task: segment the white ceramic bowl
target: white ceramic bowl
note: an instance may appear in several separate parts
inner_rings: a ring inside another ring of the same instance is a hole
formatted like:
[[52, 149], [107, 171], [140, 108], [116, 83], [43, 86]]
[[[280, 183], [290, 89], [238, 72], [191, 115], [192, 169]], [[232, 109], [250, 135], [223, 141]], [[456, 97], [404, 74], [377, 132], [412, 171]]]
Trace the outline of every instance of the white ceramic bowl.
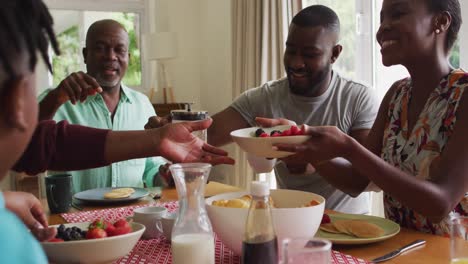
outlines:
[[[241, 149], [248, 153], [252, 154], [256, 156], [268, 158], [280, 158], [288, 156], [292, 154], [291, 152], [279, 151], [272, 149], [274, 143], [286, 143], [297, 144], [302, 143], [308, 140], [311, 137], [306, 135], [271, 137], [255, 137], [255, 131], [260, 127], [251, 127], [232, 131], [230, 134], [234, 142], [238, 144]], [[271, 131], [276, 130], [283, 131], [290, 128], [290, 125], [283, 125], [269, 128], [262, 128], [266, 133], [270, 134]]]
[[[272, 215], [276, 233], [278, 240], [278, 245], [281, 245], [281, 241], [286, 238], [297, 237], [313, 237], [318, 229], [324, 212], [325, 200], [322, 196], [312, 193], [301, 191], [280, 189], [278, 190], [271, 190], [271, 196], [277, 208], [272, 208]], [[249, 192], [236, 192], [234, 193], [227, 193], [214, 196], [206, 199], [206, 206], [209, 217], [214, 230], [224, 244], [234, 251], [236, 254], [241, 255], [242, 241], [248, 210], [247, 208], [231, 208], [215, 206], [211, 205], [214, 200], [239, 198]], [[307, 207], [299, 207], [311, 201], [312, 199], [320, 203], [318, 205]]]
[[[145, 230], [145, 228], [142, 224], [131, 222], [132, 232], [127, 234], [99, 239], [93, 239], [59, 242], [42, 242], [41, 244], [50, 262], [55, 263], [106, 263], [114, 261], [128, 254], [136, 244]], [[63, 224], [67, 227], [76, 226], [83, 230], [87, 230], [90, 223], [75, 223]]]

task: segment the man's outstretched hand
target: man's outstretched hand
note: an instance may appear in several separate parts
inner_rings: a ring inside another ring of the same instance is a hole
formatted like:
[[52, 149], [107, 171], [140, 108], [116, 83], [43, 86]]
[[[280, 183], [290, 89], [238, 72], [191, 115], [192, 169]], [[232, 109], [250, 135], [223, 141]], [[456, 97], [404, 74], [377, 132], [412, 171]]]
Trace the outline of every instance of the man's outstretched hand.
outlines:
[[156, 137], [159, 155], [164, 157], [175, 163], [200, 162], [210, 163], [214, 165], [221, 164], [234, 164], [235, 161], [231, 158], [227, 156], [227, 152], [221, 149], [215, 147], [205, 142], [191, 133], [194, 131], [206, 129], [211, 125], [213, 119], [205, 119], [204, 121], [172, 123], [154, 130], [157, 136]]

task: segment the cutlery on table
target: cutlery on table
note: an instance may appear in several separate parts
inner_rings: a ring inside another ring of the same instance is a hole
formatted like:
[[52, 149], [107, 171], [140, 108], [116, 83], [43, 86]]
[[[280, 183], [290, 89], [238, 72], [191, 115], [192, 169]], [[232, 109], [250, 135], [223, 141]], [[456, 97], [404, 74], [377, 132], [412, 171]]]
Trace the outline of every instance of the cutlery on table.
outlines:
[[148, 192], [148, 196], [155, 200], [160, 199], [162, 194], [162, 189], [159, 187], [149, 187], [151, 188], [146, 188]]
[[402, 253], [414, 248], [425, 244], [427, 242], [424, 240], [416, 240], [400, 248], [375, 259], [371, 260], [371, 263], [378, 263], [386, 261], [394, 258]]

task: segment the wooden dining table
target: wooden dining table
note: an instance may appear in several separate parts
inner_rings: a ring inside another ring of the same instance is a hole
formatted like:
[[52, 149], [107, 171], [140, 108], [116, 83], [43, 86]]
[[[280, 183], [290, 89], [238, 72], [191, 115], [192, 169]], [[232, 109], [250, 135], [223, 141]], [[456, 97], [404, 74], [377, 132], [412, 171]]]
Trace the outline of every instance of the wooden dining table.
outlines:
[[[384, 262], [390, 264], [444, 264], [449, 263], [449, 239], [444, 237], [427, 234], [403, 228], [400, 232], [392, 238], [379, 242], [361, 245], [333, 245], [333, 249], [349, 255], [369, 261], [399, 248], [418, 239], [422, 239], [426, 241], [425, 245], [409, 251], [391, 260]], [[177, 191], [174, 189], [163, 189], [159, 199], [153, 199], [150, 195], [130, 204], [124, 206], [151, 204], [159, 202], [165, 202], [177, 200]], [[232, 186], [216, 182], [209, 182], [206, 187], [205, 192], [205, 197], [207, 197], [223, 193], [241, 191], [239, 188]], [[122, 205], [87, 205], [81, 204], [81, 209], [85, 211], [109, 208], [122, 207]], [[48, 214], [48, 220], [51, 225], [67, 223], [59, 214]], [[42, 202], [48, 213], [47, 200], [43, 198]], [[73, 208], [68, 212], [79, 212], [80, 210]]]

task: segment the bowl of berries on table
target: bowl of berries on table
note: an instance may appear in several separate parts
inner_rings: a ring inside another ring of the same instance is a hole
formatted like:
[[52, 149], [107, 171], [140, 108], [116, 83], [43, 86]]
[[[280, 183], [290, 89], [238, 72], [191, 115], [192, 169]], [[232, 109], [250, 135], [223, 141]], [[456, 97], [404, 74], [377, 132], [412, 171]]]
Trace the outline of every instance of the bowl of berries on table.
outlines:
[[114, 222], [105, 221], [101, 219], [97, 219], [93, 222], [73, 223], [63, 224], [55, 226], [57, 229], [57, 233], [56, 237], [41, 244], [50, 262], [57, 263], [102, 263], [115, 261], [129, 253], [138, 241], [146, 228], [141, 224], [127, 221], [126, 219], [121, 219]]
[[292, 125], [283, 125], [267, 128], [253, 127], [236, 130], [231, 132], [230, 134], [234, 142], [236, 142], [242, 150], [248, 153], [259, 157], [272, 158], [282, 158], [290, 155], [294, 153], [284, 151], [280, 151], [273, 149], [273, 145], [279, 143], [299, 144], [307, 141], [310, 137], [309, 135], [305, 135], [300, 126]]

